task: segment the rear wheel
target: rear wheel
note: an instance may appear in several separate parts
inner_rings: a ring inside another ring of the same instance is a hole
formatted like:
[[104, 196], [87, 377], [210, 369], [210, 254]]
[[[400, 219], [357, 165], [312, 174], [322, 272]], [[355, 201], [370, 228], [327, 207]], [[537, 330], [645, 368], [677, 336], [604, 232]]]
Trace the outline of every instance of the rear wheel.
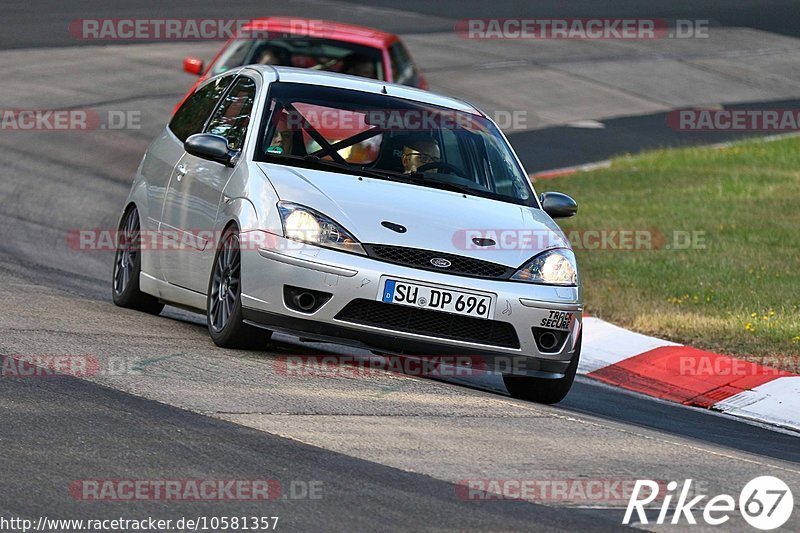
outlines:
[[214, 260], [207, 298], [207, 323], [209, 332], [214, 343], [220, 347], [232, 348], [264, 349], [271, 336], [272, 332], [244, 323], [241, 304], [241, 254], [238, 230], [232, 226], [224, 233]]
[[140, 220], [136, 207], [131, 207], [124, 215], [119, 226], [112, 284], [112, 299], [117, 306], [129, 308], [153, 314], [159, 314], [164, 306], [158, 299], [140, 290], [141, 252]]
[[555, 404], [564, 399], [570, 390], [576, 376], [581, 349], [582, 335], [578, 341], [572, 358], [563, 378], [551, 379], [505, 374], [503, 378], [505, 386], [512, 397], [544, 404]]

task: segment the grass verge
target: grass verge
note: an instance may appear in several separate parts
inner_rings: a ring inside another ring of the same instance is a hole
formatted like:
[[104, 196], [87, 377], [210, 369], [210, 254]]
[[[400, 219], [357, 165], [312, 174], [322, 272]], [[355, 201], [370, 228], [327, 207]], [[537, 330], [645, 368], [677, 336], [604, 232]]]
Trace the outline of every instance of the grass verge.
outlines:
[[[579, 205], [579, 216], [559, 223], [575, 245], [584, 285], [587, 312], [633, 330], [714, 351], [738, 356], [797, 371], [800, 354], [800, 137], [767, 142], [751, 141], [720, 149], [701, 147], [662, 150], [614, 159], [610, 168], [537, 182], [537, 192], [560, 191], [575, 197]], [[625, 244], [612, 230], [633, 230], [633, 246], [614, 250], [613, 243]], [[588, 230], [603, 230], [609, 239], [605, 244]], [[653, 249], [646, 249], [648, 234]]]

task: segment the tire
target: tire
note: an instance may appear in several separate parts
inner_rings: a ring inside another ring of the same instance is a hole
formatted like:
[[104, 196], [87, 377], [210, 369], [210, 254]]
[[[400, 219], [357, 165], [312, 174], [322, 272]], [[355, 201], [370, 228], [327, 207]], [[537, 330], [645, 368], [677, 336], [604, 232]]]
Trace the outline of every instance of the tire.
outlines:
[[119, 225], [112, 283], [112, 299], [115, 305], [157, 315], [162, 311], [164, 304], [151, 295], [144, 293], [140, 290], [141, 256], [140, 219], [136, 207], [131, 207], [124, 214]]
[[533, 377], [512, 375], [507, 374], [503, 376], [504, 383], [511, 396], [515, 398], [545, 404], [555, 404], [563, 400], [569, 392], [576, 376], [581, 349], [582, 335], [578, 341], [575, 351], [564, 377], [556, 379], [537, 378]]
[[241, 255], [239, 247], [239, 235], [237, 227], [230, 227], [224, 232], [214, 259], [207, 294], [207, 326], [213, 341], [218, 347], [244, 349], [264, 349], [271, 336], [272, 332], [244, 323], [241, 304]]

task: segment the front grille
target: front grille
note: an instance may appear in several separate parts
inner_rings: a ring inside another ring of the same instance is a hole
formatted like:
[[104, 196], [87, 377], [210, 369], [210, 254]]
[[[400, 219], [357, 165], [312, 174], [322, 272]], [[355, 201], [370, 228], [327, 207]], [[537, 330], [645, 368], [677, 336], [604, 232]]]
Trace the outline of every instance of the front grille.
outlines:
[[365, 299], [356, 299], [351, 302], [334, 317], [339, 320], [403, 332], [509, 348], [519, 348], [519, 340], [513, 326], [505, 322], [470, 317]]
[[[509, 279], [516, 269], [494, 263], [463, 256], [413, 248], [383, 245], [367, 244], [364, 247], [369, 257], [386, 262], [437, 272], [470, 277], [496, 279]], [[434, 266], [430, 261], [435, 258], [445, 259], [452, 264], [446, 268]]]

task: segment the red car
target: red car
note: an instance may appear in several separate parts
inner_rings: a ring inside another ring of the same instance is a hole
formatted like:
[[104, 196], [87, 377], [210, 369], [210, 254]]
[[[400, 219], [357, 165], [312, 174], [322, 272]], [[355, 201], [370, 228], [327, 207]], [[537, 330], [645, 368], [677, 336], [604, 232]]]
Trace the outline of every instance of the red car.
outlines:
[[315, 19], [279, 17], [270, 17], [253, 20], [242, 28], [247, 37], [230, 39], [206, 68], [200, 59], [193, 57], [184, 58], [184, 71], [201, 76], [195, 86], [207, 78], [238, 66], [256, 63], [298, 67], [346, 73], [427, 89], [427, 84], [403, 43], [397, 35], [366, 27]]

